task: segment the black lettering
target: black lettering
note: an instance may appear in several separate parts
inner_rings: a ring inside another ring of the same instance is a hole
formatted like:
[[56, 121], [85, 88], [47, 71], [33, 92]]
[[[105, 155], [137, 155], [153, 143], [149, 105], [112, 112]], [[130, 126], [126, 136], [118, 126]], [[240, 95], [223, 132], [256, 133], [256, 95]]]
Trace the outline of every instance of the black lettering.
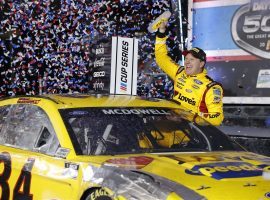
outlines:
[[128, 47], [129, 43], [126, 41], [122, 41], [122, 48], [123, 52], [128, 52]]
[[122, 44], [126, 46], [128, 46], [129, 43], [126, 41], [122, 41]]
[[220, 114], [221, 113], [217, 113], [215, 114], [211, 114], [210, 113], [209, 118], [217, 118]]
[[8, 180], [11, 174], [11, 158], [9, 153], [7, 152], [2, 152], [4, 153], [0, 154], [0, 163], [2, 163], [4, 164], [4, 168], [2, 174], [1, 172], [0, 179], [1, 193], [1, 200], [9, 200], [10, 192], [9, 183], [8, 185]]
[[[128, 65], [128, 63], [124, 61], [122, 62], [122, 66], [127, 67]], [[123, 69], [123, 68], [122, 67], [122, 69]]]
[[122, 60], [128, 61], [127, 60], [128, 56], [127, 52], [124, 52], [123, 50], [122, 55]]
[[[31, 171], [33, 167], [34, 163], [35, 160], [30, 158], [25, 165], [24, 165], [20, 175], [14, 188], [13, 195], [13, 200], [23, 199], [24, 200], [32, 200], [34, 195], [30, 194], [31, 178]], [[22, 191], [20, 191], [20, 188], [22, 188]]]
[[125, 83], [127, 83], [127, 77], [121, 76], [121, 81]]
[[121, 81], [125, 83], [127, 83], [127, 72], [125, 68], [121, 68]]
[[192, 105], [195, 106], [196, 104], [197, 103], [193, 100], [187, 97], [181, 95], [181, 94], [180, 92], [178, 99], [179, 98], [180, 101], [188, 102], [187, 103]]

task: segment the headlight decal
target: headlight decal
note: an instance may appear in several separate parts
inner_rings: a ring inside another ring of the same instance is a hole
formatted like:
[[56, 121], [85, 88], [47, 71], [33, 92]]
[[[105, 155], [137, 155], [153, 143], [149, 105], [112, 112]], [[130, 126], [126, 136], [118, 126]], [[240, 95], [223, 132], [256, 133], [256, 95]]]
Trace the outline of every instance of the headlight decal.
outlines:
[[163, 200], [167, 199], [170, 194], [174, 192], [182, 198], [192, 200], [201, 200], [205, 198], [194, 191], [182, 185], [158, 176], [150, 174], [145, 174], [144, 172], [136, 171], [131, 171], [116, 167], [105, 165], [99, 167], [89, 166], [83, 173], [90, 173], [89, 176], [85, 174], [83, 179], [99, 185], [102, 187], [107, 188], [114, 192], [116, 196], [123, 196], [128, 199], [149, 200]]
[[130, 156], [132, 157], [122, 158], [115, 158], [107, 160], [106, 163], [110, 163], [110, 165], [115, 165], [123, 167], [127, 167], [129, 169], [133, 168], [136, 169], [140, 169], [146, 166], [151, 163], [154, 159], [150, 157], [144, 156]]
[[[128, 199], [136, 198], [139, 200], [163, 200], [167, 199], [167, 196], [172, 192], [166, 188], [160, 188], [158, 184], [153, 181], [150, 177], [145, 175], [134, 173], [134, 172], [115, 167], [111, 166], [104, 165], [99, 168], [91, 166], [92, 168], [92, 176], [84, 175], [85, 179], [90, 179], [90, 182], [95, 183], [101, 186], [101, 187], [108, 188], [114, 192], [116, 197], [117, 196], [121, 195]], [[89, 167], [88, 170], [89, 173]]]

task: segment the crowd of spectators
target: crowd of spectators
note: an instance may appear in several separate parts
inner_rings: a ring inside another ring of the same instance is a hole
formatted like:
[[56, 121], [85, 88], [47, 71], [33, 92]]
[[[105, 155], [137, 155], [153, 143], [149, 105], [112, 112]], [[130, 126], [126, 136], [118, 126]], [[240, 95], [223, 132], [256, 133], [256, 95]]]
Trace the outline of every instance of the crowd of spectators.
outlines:
[[[89, 90], [89, 77], [94, 58], [91, 49], [96, 37], [102, 35], [108, 38], [115, 35], [139, 38], [139, 55], [138, 94], [153, 97], [170, 97], [172, 90], [172, 82], [159, 70], [154, 61], [153, 49], [155, 35], [147, 32], [147, 27], [150, 22], [165, 10], [173, 9], [172, 1], [162, 0], [117, 0], [113, 1], [97, 0], [17, 0], [13, 1], [9, 0], [0, 0], [0, 96], [27, 95], [35, 95], [41, 93], [87, 93]], [[172, 52], [175, 52], [174, 60], [179, 60], [179, 42], [177, 42], [177, 34], [171, 25], [170, 34]], [[172, 17], [170, 23], [174, 24], [177, 17]]]

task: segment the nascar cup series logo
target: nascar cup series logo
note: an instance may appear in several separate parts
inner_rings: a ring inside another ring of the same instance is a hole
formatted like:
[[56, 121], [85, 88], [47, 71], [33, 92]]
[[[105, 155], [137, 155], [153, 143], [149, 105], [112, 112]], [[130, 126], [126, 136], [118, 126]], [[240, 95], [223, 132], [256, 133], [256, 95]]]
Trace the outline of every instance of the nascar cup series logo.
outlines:
[[251, 53], [260, 57], [270, 59], [270, 0], [251, 0], [251, 2], [240, 7], [236, 12], [233, 17], [231, 27], [232, 36], [236, 44], [241, 48]]
[[110, 94], [125, 94], [136, 95], [137, 89], [137, 70], [138, 48], [138, 40], [134, 38], [118, 37], [112, 37], [112, 56], [111, 69]]
[[125, 41], [122, 41], [122, 52], [121, 56], [122, 54], [121, 61], [121, 77], [120, 86], [120, 90], [125, 91], [127, 91], [128, 75], [128, 70], [127, 72], [128, 67], [129, 55], [129, 42]]

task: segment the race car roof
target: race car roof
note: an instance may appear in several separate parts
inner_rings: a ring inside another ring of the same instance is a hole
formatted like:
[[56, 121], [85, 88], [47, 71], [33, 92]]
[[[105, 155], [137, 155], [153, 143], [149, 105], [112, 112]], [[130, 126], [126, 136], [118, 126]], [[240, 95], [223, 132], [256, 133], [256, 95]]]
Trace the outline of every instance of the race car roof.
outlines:
[[108, 95], [98, 94], [94, 95], [84, 94], [47, 94], [49, 95], [27, 96], [21, 96], [5, 98], [0, 101], [0, 106], [3, 105], [21, 103], [34, 103], [37, 101], [50, 101], [57, 105], [58, 109], [65, 108], [91, 107], [156, 107], [179, 108], [179, 105], [171, 101], [155, 98], [143, 98], [138, 96], [124, 95]]

